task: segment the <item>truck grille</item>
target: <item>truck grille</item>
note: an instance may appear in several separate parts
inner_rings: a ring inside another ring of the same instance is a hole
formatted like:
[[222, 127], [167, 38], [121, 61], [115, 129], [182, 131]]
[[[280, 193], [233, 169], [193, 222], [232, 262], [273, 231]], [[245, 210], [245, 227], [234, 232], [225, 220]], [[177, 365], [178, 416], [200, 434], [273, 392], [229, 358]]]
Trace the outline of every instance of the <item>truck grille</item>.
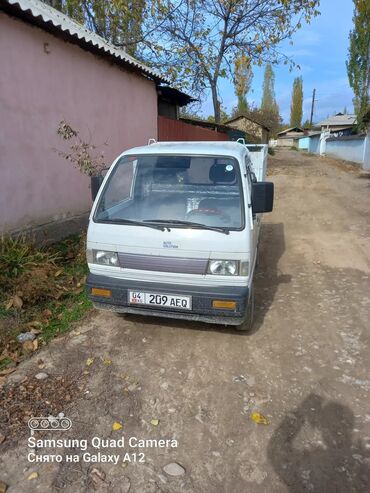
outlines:
[[202, 275], [206, 273], [208, 259], [162, 256], [157, 256], [126, 253], [118, 253], [121, 268], [142, 270], [164, 272], [194, 274], [198, 274]]

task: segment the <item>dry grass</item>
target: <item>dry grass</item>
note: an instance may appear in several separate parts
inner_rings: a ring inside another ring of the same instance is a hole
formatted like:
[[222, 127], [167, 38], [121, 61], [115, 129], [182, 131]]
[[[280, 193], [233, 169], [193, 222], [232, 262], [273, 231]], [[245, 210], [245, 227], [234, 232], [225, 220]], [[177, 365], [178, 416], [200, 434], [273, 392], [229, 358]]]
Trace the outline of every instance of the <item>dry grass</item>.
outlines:
[[[36, 246], [25, 237], [12, 238], [4, 237], [0, 239], [0, 373], [2, 368], [14, 366], [28, 354], [33, 351], [59, 333], [66, 332], [74, 321], [81, 318], [91, 305], [84, 291], [87, 269], [85, 258], [85, 235], [72, 237], [46, 248], [40, 248]], [[37, 339], [31, 343], [20, 344], [17, 340], [17, 334], [32, 331]]]

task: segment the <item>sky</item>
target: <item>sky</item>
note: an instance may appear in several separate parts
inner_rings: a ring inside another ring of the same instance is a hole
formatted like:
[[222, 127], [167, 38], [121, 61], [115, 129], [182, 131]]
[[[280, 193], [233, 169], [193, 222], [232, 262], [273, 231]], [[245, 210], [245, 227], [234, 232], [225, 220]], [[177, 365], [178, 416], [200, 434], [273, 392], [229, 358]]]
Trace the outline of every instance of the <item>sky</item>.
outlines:
[[[348, 83], [345, 61], [346, 62], [349, 42], [348, 35], [353, 26], [353, 0], [321, 0], [320, 10], [321, 15], [313, 19], [309, 25], [305, 24], [293, 37], [293, 46], [286, 43], [280, 47], [281, 51], [291, 56], [295, 62], [301, 66], [301, 70], [295, 68], [292, 72], [284, 65], [274, 67], [275, 77], [275, 92], [281, 115], [284, 122], [289, 123], [292, 87], [294, 78], [301, 75], [303, 79], [304, 102], [303, 107], [303, 122], [310, 117], [312, 90], [316, 88], [316, 97], [313, 121], [317, 123], [329, 116], [347, 108], [348, 113], [354, 112], [352, 103], [353, 93]], [[259, 107], [261, 101], [263, 77], [263, 68], [254, 67], [254, 76], [251, 90], [247, 99]], [[232, 83], [223, 79], [219, 87], [223, 105], [229, 114], [237, 102]], [[205, 116], [213, 114], [212, 100], [208, 97], [202, 106], [202, 111]]]

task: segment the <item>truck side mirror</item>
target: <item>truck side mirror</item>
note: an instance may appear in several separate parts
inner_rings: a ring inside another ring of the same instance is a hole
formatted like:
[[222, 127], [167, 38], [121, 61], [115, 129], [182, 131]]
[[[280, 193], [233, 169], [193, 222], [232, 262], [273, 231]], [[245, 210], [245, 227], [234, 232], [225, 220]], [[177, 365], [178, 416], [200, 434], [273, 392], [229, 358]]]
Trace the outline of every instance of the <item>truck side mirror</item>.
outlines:
[[252, 207], [252, 211], [254, 214], [257, 213], [271, 212], [273, 208], [274, 188], [274, 184], [271, 182], [257, 182], [252, 184], [252, 190], [251, 197]]
[[91, 193], [92, 201], [94, 201], [96, 197], [104, 178], [102, 175], [97, 175], [99, 176], [92, 176], [91, 179]]

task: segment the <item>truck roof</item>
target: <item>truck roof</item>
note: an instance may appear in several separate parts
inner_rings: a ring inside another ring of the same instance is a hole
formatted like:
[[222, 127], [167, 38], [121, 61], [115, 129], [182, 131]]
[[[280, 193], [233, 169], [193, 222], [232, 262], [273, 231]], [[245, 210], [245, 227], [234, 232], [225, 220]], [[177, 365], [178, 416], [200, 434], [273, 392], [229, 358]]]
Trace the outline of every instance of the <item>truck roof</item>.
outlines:
[[203, 141], [187, 141], [183, 142], [160, 142], [140, 147], [132, 148], [122, 154], [166, 154], [209, 155], [220, 155], [233, 157], [243, 159], [247, 150], [243, 144], [237, 142]]

